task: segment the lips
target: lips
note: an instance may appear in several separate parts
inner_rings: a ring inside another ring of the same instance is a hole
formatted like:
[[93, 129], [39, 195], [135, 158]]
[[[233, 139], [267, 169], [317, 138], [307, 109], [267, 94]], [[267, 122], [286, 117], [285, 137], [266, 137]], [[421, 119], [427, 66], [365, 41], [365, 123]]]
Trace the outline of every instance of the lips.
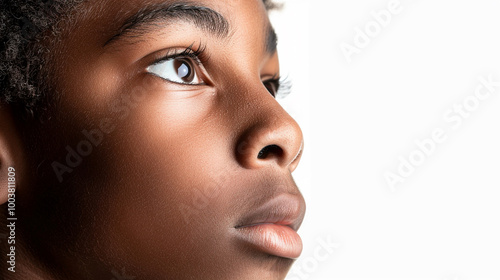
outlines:
[[272, 199], [265, 203], [240, 221], [236, 227], [237, 233], [237, 238], [261, 252], [280, 257], [294, 259], [299, 257], [302, 251], [302, 241], [300, 237], [296, 232], [300, 226], [304, 217], [305, 211], [305, 204], [301, 196], [283, 194]]

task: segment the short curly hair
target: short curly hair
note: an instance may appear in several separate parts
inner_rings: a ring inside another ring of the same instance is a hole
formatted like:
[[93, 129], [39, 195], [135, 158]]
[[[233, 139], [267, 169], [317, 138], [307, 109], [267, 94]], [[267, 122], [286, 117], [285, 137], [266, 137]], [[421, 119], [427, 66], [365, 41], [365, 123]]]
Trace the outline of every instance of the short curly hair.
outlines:
[[0, 0], [0, 36], [2, 43], [0, 47], [0, 83], [2, 90], [0, 97], [0, 103], [10, 104], [23, 113], [32, 116], [36, 114], [44, 97], [44, 93], [47, 89], [47, 85], [43, 78], [49, 50], [49, 45], [42, 42], [48, 38], [58, 37], [57, 23], [67, 15], [72, 7], [76, 6], [81, 0]]
[[[0, 104], [8, 104], [15, 108], [17, 114], [32, 118], [40, 114], [44, 108], [43, 103], [48, 98], [46, 94], [51, 90], [47, 79], [50, 73], [48, 69], [51, 46], [47, 41], [52, 42], [62, 30], [57, 30], [58, 23], [69, 16], [71, 9], [86, 0], [0, 0], [0, 36], [2, 43], [0, 47], [0, 85], [2, 89], [0, 96]], [[267, 10], [271, 10], [279, 7], [271, 0], [263, 0]]]

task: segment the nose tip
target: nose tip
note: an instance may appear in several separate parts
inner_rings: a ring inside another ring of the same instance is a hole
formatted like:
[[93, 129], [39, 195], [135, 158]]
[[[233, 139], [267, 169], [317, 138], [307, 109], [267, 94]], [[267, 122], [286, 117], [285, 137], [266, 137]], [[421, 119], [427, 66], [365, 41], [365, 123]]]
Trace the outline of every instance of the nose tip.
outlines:
[[237, 145], [236, 153], [239, 163], [244, 167], [250, 169], [260, 168], [272, 164], [278, 165], [279, 167], [289, 169], [291, 173], [298, 164], [303, 146], [302, 133], [298, 125], [289, 115], [284, 112], [285, 117], [281, 117], [279, 121], [265, 121], [248, 129], [240, 138]]

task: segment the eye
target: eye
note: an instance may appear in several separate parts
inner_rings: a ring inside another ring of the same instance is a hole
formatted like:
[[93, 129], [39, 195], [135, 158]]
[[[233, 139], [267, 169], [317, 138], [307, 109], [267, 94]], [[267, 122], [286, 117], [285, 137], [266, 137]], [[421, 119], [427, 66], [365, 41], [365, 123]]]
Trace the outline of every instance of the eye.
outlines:
[[279, 79], [272, 79], [263, 82], [264, 85], [270, 94], [274, 97], [276, 97], [277, 94], [280, 86], [280, 82]]
[[175, 57], [173, 58], [168, 58], [160, 61], [148, 67], [146, 70], [151, 73], [159, 77], [174, 83], [196, 85], [203, 84], [203, 81], [199, 77], [197, 73], [196, 63], [194, 62], [192, 58], [186, 57]]
[[282, 78], [278, 77], [263, 81], [263, 83], [266, 88], [271, 95], [276, 98], [283, 98], [290, 94], [291, 88], [292, 87], [291, 82], [288, 78]]

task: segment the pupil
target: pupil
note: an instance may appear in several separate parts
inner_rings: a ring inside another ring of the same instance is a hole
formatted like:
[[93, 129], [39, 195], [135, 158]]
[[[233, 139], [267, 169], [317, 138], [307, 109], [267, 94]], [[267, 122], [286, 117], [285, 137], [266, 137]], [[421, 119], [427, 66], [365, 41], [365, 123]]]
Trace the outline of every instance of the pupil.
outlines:
[[191, 82], [192, 78], [192, 72], [189, 65], [183, 60], [179, 60], [174, 64], [176, 64], [177, 74], [183, 81], [187, 82]]

